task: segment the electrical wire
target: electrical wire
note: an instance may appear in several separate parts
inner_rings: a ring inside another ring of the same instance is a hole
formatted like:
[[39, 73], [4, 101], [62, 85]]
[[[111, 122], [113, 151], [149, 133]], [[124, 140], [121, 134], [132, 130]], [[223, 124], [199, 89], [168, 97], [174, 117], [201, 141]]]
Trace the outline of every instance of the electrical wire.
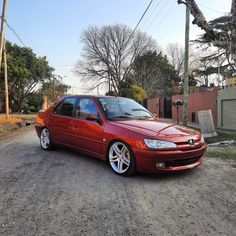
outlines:
[[215, 10], [211, 8], [209, 8], [209, 7], [202, 4], [198, 3], [198, 5], [204, 8], [217, 13], [223, 14], [227, 14], [227, 12], [223, 12]]
[[17, 33], [13, 28], [13, 26], [12, 28], [6, 20], [6, 24], [9, 29], [14, 33], [17, 38], [22, 44], [25, 48], [26, 46], [20, 37]]
[[161, 7], [159, 11], [157, 11], [156, 15], [154, 17], [147, 27], [146, 26], [146, 31], [149, 27], [150, 29], [150, 25], [151, 27], [157, 18], [157, 16], [159, 16], [164, 9], [165, 9], [168, 2], [168, 0], [166, 0], [162, 6]]
[[150, 14], [145, 17], [144, 21], [142, 21], [139, 27], [140, 28], [145, 28], [145, 25], [147, 25], [152, 17], [153, 15], [156, 11], [158, 7], [162, 1], [163, 0], [156, 1], [157, 4], [155, 5], [153, 5], [152, 11], [150, 11]]
[[[163, 16], [160, 21], [155, 28], [155, 32], [159, 26], [160, 28], [160, 26], [163, 22], [169, 13], [171, 9], [172, 9], [174, 5], [172, 4], [171, 4], [164, 15]], [[153, 32], [152, 36], [154, 34]]]
[[128, 43], [132, 37], [139, 25], [146, 14], [148, 10], [153, 2], [153, 0], [151, 0], [150, 3], [149, 3], [141, 17], [135, 27], [128, 39], [127, 41], [127, 45]]

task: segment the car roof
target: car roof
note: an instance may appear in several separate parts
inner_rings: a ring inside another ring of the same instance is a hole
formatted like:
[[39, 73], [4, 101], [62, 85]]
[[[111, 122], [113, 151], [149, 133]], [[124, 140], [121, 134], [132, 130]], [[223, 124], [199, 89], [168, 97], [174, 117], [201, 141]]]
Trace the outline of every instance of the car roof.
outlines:
[[95, 98], [124, 98], [126, 97], [114, 96], [109, 96], [95, 95], [67, 95], [62, 97], [63, 98], [78, 97]]

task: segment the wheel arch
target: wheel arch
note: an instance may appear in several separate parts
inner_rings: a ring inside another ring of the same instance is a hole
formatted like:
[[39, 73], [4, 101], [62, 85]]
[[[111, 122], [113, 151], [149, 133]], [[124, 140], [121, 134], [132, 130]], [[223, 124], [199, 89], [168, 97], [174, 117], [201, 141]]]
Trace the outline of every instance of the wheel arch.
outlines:
[[[137, 164], [136, 157], [132, 148], [130, 144], [127, 142], [121, 139], [112, 139], [107, 147], [106, 158], [106, 160], [109, 164], [115, 173], [122, 176], [127, 176], [125, 177], [131, 176], [137, 172]], [[114, 168], [111, 164], [109, 160], [109, 154], [110, 148], [112, 144], [117, 143], [115, 142], [119, 142], [125, 145], [127, 148], [130, 154], [130, 163], [128, 169], [125, 170], [125, 172], [119, 173]]]
[[112, 140], [111, 140], [107, 146], [106, 151], [106, 160], [108, 163], [109, 154], [109, 150], [112, 144], [114, 144], [116, 142], [121, 142], [128, 146], [129, 151], [131, 151], [131, 153], [134, 157], [136, 160], [136, 158], [132, 149], [131, 145], [127, 142], [121, 139], [117, 138]]

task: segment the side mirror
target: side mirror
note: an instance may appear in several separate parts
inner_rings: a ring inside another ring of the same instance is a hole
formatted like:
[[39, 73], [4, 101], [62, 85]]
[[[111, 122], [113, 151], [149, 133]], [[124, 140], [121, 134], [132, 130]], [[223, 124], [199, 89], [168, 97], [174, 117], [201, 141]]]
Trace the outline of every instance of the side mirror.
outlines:
[[96, 121], [96, 122], [100, 123], [100, 120], [97, 115], [89, 114], [86, 116], [86, 120], [92, 121]]

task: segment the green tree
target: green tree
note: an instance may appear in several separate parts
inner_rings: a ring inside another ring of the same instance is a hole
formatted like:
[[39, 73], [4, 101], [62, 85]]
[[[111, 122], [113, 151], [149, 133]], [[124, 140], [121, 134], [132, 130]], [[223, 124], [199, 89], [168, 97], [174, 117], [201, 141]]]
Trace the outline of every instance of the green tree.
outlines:
[[166, 56], [162, 54], [162, 52], [157, 53], [156, 51], [149, 51], [136, 57], [133, 64], [132, 70], [129, 76], [130, 76], [132, 82], [142, 88], [151, 96], [155, 96], [158, 89], [164, 90], [164, 91], [168, 92], [170, 88], [174, 85], [180, 83], [181, 79], [177, 74], [173, 66], [169, 62]]
[[193, 74], [190, 74], [189, 77], [189, 83], [188, 81], [189, 86], [196, 86], [197, 84], [197, 80], [195, 79]]
[[131, 87], [130, 93], [131, 97], [132, 98], [138, 102], [142, 104], [145, 98], [146, 99], [148, 98], [147, 94], [145, 90], [139, 86], [135, 84], [134, 83]]
[[[48, 64], [46, 57], [37, 57], [35, 53], [29, 48], [19, 46], [15, 44], [11, 44], [10, 42], [6, 42], [7, 59], [8, 69], [9, 96], [10, 107], [13, 112], [20, 112], [25, 102], [30, 101], [30, 99], [36, 92], [39, 88], [42, 83], [49, 79], [52, 75], [53, 69]], [[1, 74], [1, 79], [4, 78], [4, 74], [2, 69]], [[2, 86], [3, 91], [3, 79], [1, 80], [0, 86]]]
[[221, 44], [214, 50], [210, 50], [212, 43], [213, 45], [213, 40], [208, 37], [207, 33], [200, 35], [200, 37], [193, 41], [196, 45], [202, 47], [206, 53], [208, 51], [207, 55], [200, 57], [199, 61], [200, 66], [195, 72], [197, 76], [200, 76], [205, 78], [210, 75], [218, 73], [218, 65], [220, 68], [220, 73], [223, 77], [228, 76], [232, 76], [236, 71], [236, 67], [234, 62], [231, 57], [227, 43], [230, 41], [230, 37], [231, 31], [230, 32], [231, 22], [231, 17], [227, 15], [226, 16], [222, 16], [215, 19], [209, 22], [209, 25], [214, 29], [223, 34], [225, 38], [225, 43]]
[[120, 87], [120, 96], [125, 97], [127, 97], [132, 98], [131, 89], [131, 88], [133, 84], [133, 83], [130, 77], [127, 77], [127, 79], [125, 81], [121, 82]]
[[[206, 20], [202, 12], [198, 6], [195, 0], [177, 0], [178, 4], [184, 4], [188, 6], [192, 15], [194, 19], [192, 23], [195, 24], [206, 32], [197, 40], [199, 43], [203, 43], [207, 47], [211, 45], [215, 46], [220, 50], [220, 54], [225, 54], [225, 58], [228, 60], [228, 64], [235, 73], [236, 59], [236, 4], [235, 0], [232, 0], [231, 9], [230, 13], [215, 19], [209, 22]], [[213, 59], [217, 54], [214, 55], [212, 55]]]
[[38, 91], [34, 93], [29, 97], [28, 98], [24, 103], [22, 107], [22, 109], [24, 113], [28, 113], [37, 112], [42, 109], [43, 103], [43, 95], [41, 91]]
[[43, 82], [41, 92], [44, 95], [48, 97], [49, 104], [51, 104], [56, 100], [61, 97], [67, 94], [68, 90], [71, 88], [70, 86], [65, 84], [62, 82], [62, 78], [59, 76], [55, 77], [57, 76], [53, 75], [51, 80]]

